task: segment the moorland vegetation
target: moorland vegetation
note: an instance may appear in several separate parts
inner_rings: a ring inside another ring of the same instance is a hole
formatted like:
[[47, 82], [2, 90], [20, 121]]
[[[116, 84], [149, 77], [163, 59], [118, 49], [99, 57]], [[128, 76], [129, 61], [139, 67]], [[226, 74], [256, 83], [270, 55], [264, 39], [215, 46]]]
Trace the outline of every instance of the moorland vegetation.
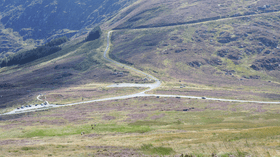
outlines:
[[[113, 30], [110, 40], [109, 56], [113, 59], [150, 74], [156, 77], [162, 81], [162, 86], [148, 93], [176, 95], [175, 98], [159, 97], [140, 97], [122, 100], [112, 100], [51, 109], [44, 111], [0, 117], [0, 156], [18, 156], [23, 154], [27, 156], [199, 156], [237, 157], [260, 156], [280, 156], [280, 142], [279, 105], [269, 104], [211, 101], [210, 97], [241, 100], [268, 101], [279, 102], [280, 94], [280, 56], [279, 43], [280, 39], [279, 14], [280, 6], [278, 0], [193, 0], [185, 1], [171, 0], [167, 1], [155, 0], [140, 0], [118, 12], [118, 14], [101, 25], [102, 33], [98, 26], [88, 34], [73, 38], [63, 44], [54, 46], [62, 49], [54, 53], [37, 59], [26, 64], [4, 67], [0, 69], [0, 89], [1, 113], [6, 112], [23, 104], [40, 103], [36, 98], [39, 93], [44, 93], [50, 103], [58, 105], [129, 94], [145, 90], [140, 88], [109, 88], [108, 85], [114, 83], [145, 83], [145, 77], [127, 69], [108, 62], [102, 57], [107, 44], [107, 34], [109, 30]], [[206, 99], [187, 99], [177, 95], [189, 95], [203, 97]]]

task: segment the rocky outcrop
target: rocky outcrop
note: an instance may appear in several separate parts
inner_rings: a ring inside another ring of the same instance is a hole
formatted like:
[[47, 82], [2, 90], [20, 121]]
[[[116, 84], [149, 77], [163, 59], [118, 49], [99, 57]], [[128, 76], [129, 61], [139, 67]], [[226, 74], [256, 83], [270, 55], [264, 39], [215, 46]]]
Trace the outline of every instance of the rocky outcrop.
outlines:
[[256, 70], [264, 69], [262, 70], [270, 70], [268, 71], [275, 70], [280, 70], [280, 58], [263, 58], [265, 59], [256, 60], [253, 65], [249, 66], [253, 69]]
[[177, 49], [176, 48], [175, 53], [178, 53], [188, 50], [184, 48], [180, 48], [182, 49]]
[[218, 37], [218, 42], [221, 43], [228, 43], [232, 41], [236, 41], [237, 39], [237, 37], [232, 37], [234, 38], [230, 37]]
[[277, 47], [278, 43], [278, 41], [276, 40], [270, 39], [267, 37], [260, 37], [256, 40], [258, 40], [263, 44], [268, 47], [275, 48]]
[[233, 42], [231, 41], [235, 41], [239, 38], [237, 37], [232, 37], [231, 34], [230, 34], [227, 32], [221, 32], [219, 37], [217, 38], [219, 43], [224, 43], [222, 44]]
[[217, 51], [217, 55], [221, 57], [227, 57], [228, 59], [235, 60], [241, 60], [242, 58], [241, 54], [236, 50], [234, 49], [222, 49]]
[[249, 67], [257, 71], [257, 70], [261, 70], [255, 65], [252, 65]]
[[203, 65], [201, 62], [197, 61], [192, 61], [194, 62], [189, 62], [188, 65], [195, 68], [198, 68]]
[[222, 49], [218, 51], [217, 54], [217, 55], [221, 57], [225, 57], [229, 52], [229, 49]]

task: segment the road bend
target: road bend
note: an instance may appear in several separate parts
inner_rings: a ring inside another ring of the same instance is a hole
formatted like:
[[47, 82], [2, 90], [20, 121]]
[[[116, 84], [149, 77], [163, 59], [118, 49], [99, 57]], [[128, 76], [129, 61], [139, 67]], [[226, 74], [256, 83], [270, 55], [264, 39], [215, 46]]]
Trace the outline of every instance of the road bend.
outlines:
[[[130, 70], [146, 76], [147, 77], [155, 81], [155, 83], [151, 84], [129, 84], [131, 83], [116, 84], [108, 86], [109, 87], [146, 87], [150, 88], [148, 89], [136, 94], [106, 98], [80, 102], [62, 105], [57, 105], [49, 104], [46, 106], [40, 107], [35, 107], [20, 109], [21, 110], [16, 109], [12, 111], [7, 113], [1, 114], [0, 115], [5, 115], [20, 114], [30, 112], [34, 112], [42, 110], [47, 110], [53, 108], [61, 107], [66, 106], [70, 106], [84, 104], [98, 102], [114, 100], [118, 100], [125, 99], [141, 97], [165, 97], [178, 98], [199, 99], [204, 99], [214, 101], [234, 102], [243, 103], [248, 103], [269, 104], [280, 104], [280, 102], [259, 101], [247, 100], [222, 99], [218, 98], [213, 98], [203, 97], [205, 98], [195, 96], [177, 95], [172, 95], [150, 94], [146, 94], [146, 92], [153, 90], [161, 86], [161, 81], [157, 78], [151, 75], [139, 70], [124, 64], [118, 62], [109, 58], [108, 52], [110, 47], [110, 37], [113, 31], [109, 31], [107, 35], [107, 45], [103, 55], [104, 59], [119, 66], [121, 66], [126, 68]], [[39, 101], [40, 97], [40, 94], [37, 98]]]

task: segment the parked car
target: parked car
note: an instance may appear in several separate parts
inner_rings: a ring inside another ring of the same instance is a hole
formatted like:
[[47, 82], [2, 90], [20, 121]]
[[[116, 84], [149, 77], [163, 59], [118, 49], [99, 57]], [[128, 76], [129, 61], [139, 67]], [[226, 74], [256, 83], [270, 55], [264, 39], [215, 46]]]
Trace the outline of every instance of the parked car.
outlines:
[[27, 108], [30, 106], [26, 105]]
[[18, 107], [17, 109], [19, 110], [21, 108]]
[[32, 105], [29, 105], [29, 107], [32, 107]]
[[38, 106], [38, 104], [35, 104], [35, 106]]
[[22, 109], [24, 109], [23, 105], [21, 108]]
[[206, 99], [206, 97], [202, 97], [202, 99]]

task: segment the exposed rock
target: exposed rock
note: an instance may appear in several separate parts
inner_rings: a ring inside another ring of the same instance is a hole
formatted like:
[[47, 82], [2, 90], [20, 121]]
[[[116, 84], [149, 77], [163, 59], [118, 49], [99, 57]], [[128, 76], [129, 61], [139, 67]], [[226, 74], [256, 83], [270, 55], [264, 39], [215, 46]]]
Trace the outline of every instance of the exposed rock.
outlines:
[[248, 48], [246, 48], [244, 52], [248, 55], [256, 53], [255, 52], [255, 50]]
[[237, 55], [239, 54], [232, 54], [227, 56], [229, 57], [227, 58], [234, 60], [241, 60], [243, 58]]
[[278, 43], [278, 41], [276, 40], [269, 39], [266, 37], [259, 37], [258, 40], [266, 46], [268, 47], [275, 48], [277, 47]]
[[256, 75], [251, 75], [253, 76], [250, 76], [246, 77], [248, 76], [243, 76], [243, 78], [250, 79], [260, 79], [260, 76]]
[[249, 67], [257, 71], [260, 70], [256, 65], [252, 65]]
[[196, 68], [201, 66], [202, 64], [201, 63], [197, 61], [192, 61], [194, 62], [189, 62], [188, 65], [189, 65]]
[[225, 57], [229, 52], [229, 50], [227, 49], [221, 49], [223, 50], [219, 50], [217, 54], [217, 55], [221, 57]]
[[176, 40], [180, 38], [176, 36], [175, 36], [173, 37], [171, 37], [170, 40]]
[[179, 49], [175, 50], [175, 53], [178, 53], [188, 50], [183, 48], [181, 49]]
[[249, 76], [250, 79], [260, 79], [260, 76], [256, 75], [252, 75], [254, 76]]
[[274, 70], [280, 70], [280, 58], [263, 58], [265, 59], [257, 60], [255, 61], [254, 66], [252, 64], [251, 68], [253, 68], [255, 70], [259, 69], [258, 68], [260, 69], [271, 70], [269, 71]]
[[228, 43], [234, 41], [235, 41], [239, 38], [237, 37], [231, 37], [231, 35], [227, 32], [221, 32], [220, 35], [220, 37], [218, 37], [218, 42], [221, 43]]
[[179, 43], [182, 43], [183, 41], [183, 39], [180, 39], [175, 42]]
[[268, 50], [263, 53], [265, 54], [270, 54], [271, 52], [272, 51]]
[[219, 38], [218, 42], [221, 43], [228, 43], [232, 41], [236, 41], [237, 40], [236, 36], [235, 38], [227, 37], [219, 37], [218, 40]]
[[210, 60], [206, 60], [207, 63], [213, 65], [213, 66], [218, 65], [222, 65], [222, 61], [218, 58], [211, 58]]

